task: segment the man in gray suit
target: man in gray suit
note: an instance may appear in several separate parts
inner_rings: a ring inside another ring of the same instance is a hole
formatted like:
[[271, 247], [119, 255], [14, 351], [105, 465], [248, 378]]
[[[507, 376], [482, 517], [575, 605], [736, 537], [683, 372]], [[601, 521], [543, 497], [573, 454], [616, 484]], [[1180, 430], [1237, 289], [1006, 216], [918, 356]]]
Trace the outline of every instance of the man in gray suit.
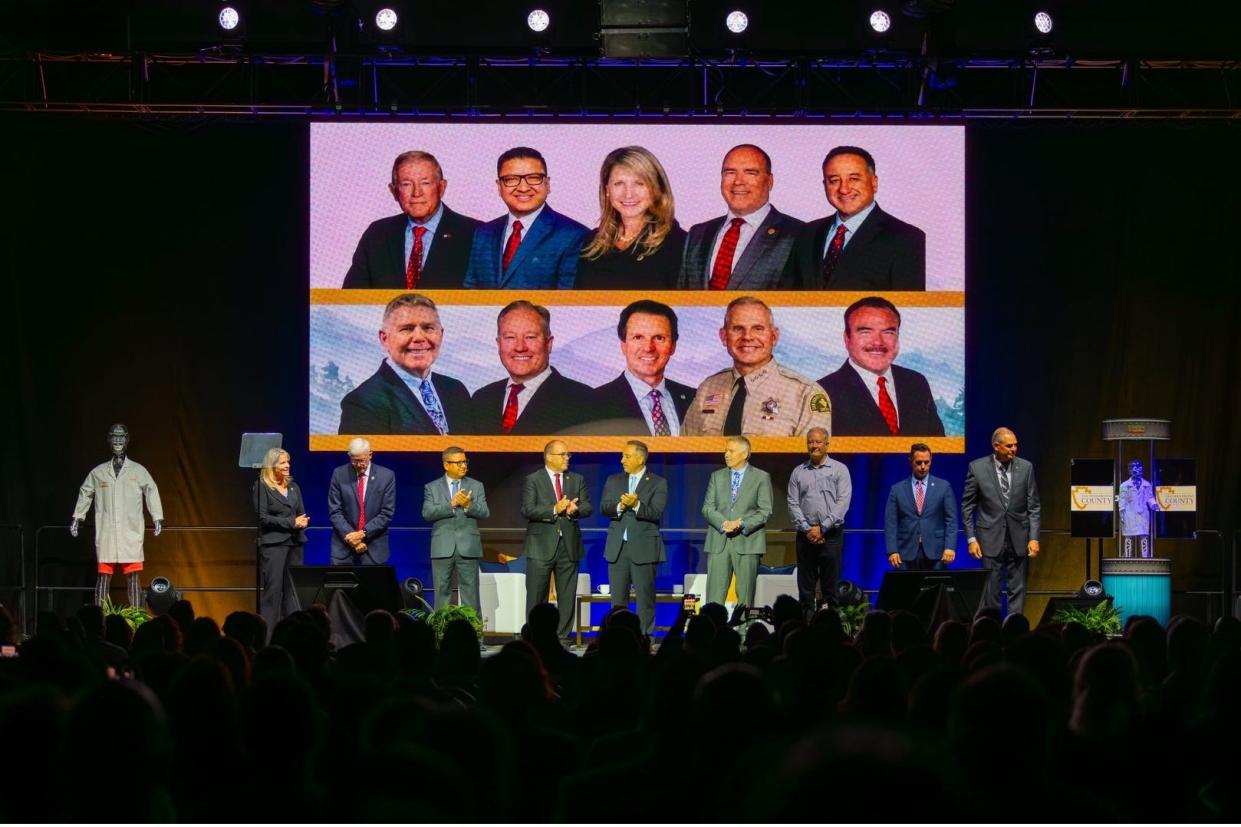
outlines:
[[961, 500], [962, 513], [969, 551], [990, 573], [982, 600], [982, 607], [998, 607], [1005, 576], [1011, 596], [1008, 602], [1009, 614], [1023, 611], [1029, 560], [1039, 554], [1040, 503], [1032, 463], [1016, 457], [1017, 439], [1012, 430], [1002, 426], [994, 431], [992, 437], [993, 455], [970, 462]]
[[743, 144], [732, 148], [724, 158], [721, 171], [721, 192], [728, 207], [727, 215], [692, 226], [687, 235], [685, 252], [677, 285], [678, 289], [718, 289], [755, 291], [779, 288], [783, 272], [796, 238], [804, 223], [775, 209], [769, 200], [774, 181], [770, 156], [758, 146]]
[[749, 464], [751, 445], [745, 436], [733, 436], [728, 439], [724, 453], [726, 468], [714, 471], [710, 477], [702, 512], [708, 523], [705, 550], [708, 556], [707, 601], [724, 605], [732, 575], [736, 572], [736, 590], [739, 604], [753, 608], [758, 564], [766, 549], [766, 524], [772, 512], [773, 502], [772, 483], [768, 473]]
[[601, 508], [610, 521], [604, 553], [606, 559], [613, 606], [627, 607], [630, 584], [634, 587], [638, 613], [644, 634], [649, 638], [653, 635], [655, 626], [655, 583], [656, 569], [666, 558], [659, 526], [668, 496], [667, 480], [646, 470], [648, 447], [640, 441], [630, 439], [625, 446], [620, 458], [624, 473], [613, 474], [606, 480], [601, 499]]
[[449, 606], [453, 573], [456, 572], [461, 603], [474, 609], [482, 617], [479, 589], [479, 561], [483, 555], [478, 521], [490, 516], [482, 483], [467, 476], [468, 462], [465, 452], [460, 447], [448, 447], [441, 453], [445, 475], [424, 485], [423, 519], [433, 524], [430, 550], [435, 590], [435, 609]]
[[576, 599], [578, 567], [583, 554], [583, 545], [578, 521], [591, 515], [593, 509], [583, 475], [568, 471], [571, 455], [564, 441], [554, 440], [546, 444], [543, 453], [544, 467], [526, 477], [523, 483], [521, 512], [528, 522], [523, 548], [527, 561], [526, 589], [527, 593], [526, 617], [535, 606], [548, 601], [550, 577], [554, 572], [560, 620], [558, 634], [562, 640], [568, 639], [573, 628]]

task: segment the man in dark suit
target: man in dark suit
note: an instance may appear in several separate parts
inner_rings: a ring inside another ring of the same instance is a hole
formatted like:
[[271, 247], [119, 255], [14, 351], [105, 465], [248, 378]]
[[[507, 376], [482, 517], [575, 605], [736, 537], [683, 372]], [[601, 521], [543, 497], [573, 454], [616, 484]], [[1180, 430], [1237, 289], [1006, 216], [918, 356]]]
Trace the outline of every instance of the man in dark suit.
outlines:
[[333, 529], [331, 541], [331, 565], [385, 565], [389, 559], [388, 528], [394, 515], [396, 496], [395, 476], [392, 470], [373, 464], [370, 443], [361, 437], [350, 441], [348, 452], [349, 463], [335, 468], [330, 481], [328, 495], [329, 516]]
[[719, 289], [752, 291], [779, 289], [783, 272], [797, 235], [804, 226], [804, 222], [779, 212], [770, 203], [770, 195], [774, 182], [770, 156], [758, 146], [742, 144], [730, 150], [723, 160], [721, 172], [721, 192], [728, 207], [726, 215], [692, 226], [687, 235], [685, 252], [677, 286], [681, 289]]
[[993, 454], [973, 461], [969, 465], [962, 498], [962, 514], [970, 555], [983, 561], [983, 567], [990, 572], [981, 603], [982, 607], [999, 607], [1003, 581], [1008, 580], [1008, 613], [1020, 613], [1024, 606], [1029, 559], [1037, 556], [1039, 550], [1040, 502], [1032, 463], [1016, 457], [1018, 439], [1010, 429], [1002, 427], [994, 431], [992, 437]]
[[455, 378], [432, 372], [432, 366], [439, 354], [444, 332], [434, 302], [421, 294], [407, 293], [398, 296], [387, 304], [378, 337], [387, 355], [377, 372], [342, 398], [339, 434], [415, 434], [436, 435], [473, 432], [472, 407], [465, 385]]
[[449, 606], [453, 573], [457, 576], [461, 604], [472, 607], [483, 618], [479, 590], [479, 562], [483, 554], [478, 520], [490, 517], [483, 484], [467, 476], [468, 462], [464, 449], [453, 446], [441, 452], [445, 475], [425, 484], [422, 517], [433, 525], [431, 537], [430, 552], [435, 590], [435, 609]]
[[885, 540], [889, 563], [894, 568], [906, 570], [937, 570], [954, 561], [958, 521], [956, 501], [949, 482], [929, 474], [932, 460], [931, 450], [925, 443], [913, 443], [909, 458], [913, 476], [902, 479], [891, 487], [885, 511]]
[[655, 587], [656, 569], [666, 558], [659, 526], [668, 498], [667, 480], [646, 470], [648, 447], [640, 441], [629, 440], [620, 456], [624, 473], [611, 474], [606, 480], [601, 499], [601, 509], [610, 521], [604, 553], [607, 565], [613, 607], [627, 607], [630, 584], [634, 586], [637, 610], [644, 634], [649, 638], [653, 635], [655, 626]]
[[411, 151], [400, 154], [394, 161], [389, 191], [402, 210], [402, 214], [378, 220], [370, 224], [360, 239], [342, 286], [347, 289], [448, 289], [461, 287], [478, 221], [452, 211], [441, 200], [448, 184], [439, 163], [429, 152]]
[[845, 327], [843, 337], [849, 359], [837, 370], [817, 381], [827, 391], [832, 402], [833, 436], [887, 436], [892, 435], [943, 436], [945, 431], [927, 380], [920, 372], [894, 365], [893, 361], [899, 353], [900, 314], [895, 305], [883, 297], [869, 296], [858, 300], [847, 308], [844, 315]]
[[726, 467], [715, 471], [710, 476], [702, 512], [708, 523], [704, 548], [708, 559], [707, 582], [707, 601], [724, 605], [730, 584], [735, 572], [738, 603], [750, 607], [754, 606], [758, 564], [766, 550], [766, 524], [772, 513], [773, 495], [770, 474], [750, 464], [751, 444], [745, 436], [728, 437], [724, 454]]
[[597, 433], [677, 436], [696, 389], [665, 378], [665, 369], [675, 351], [679, 333], [677, 317], [671, 306], [646, 299], [631, 303], [621, 313], [617, 328], [621, 352], [626, 364], [626, 370], [615, 379], [595, 389], [589, 408], [590, 419], [596, 420], [590, 431]]
[[549, 364], [554, 338], [550, 329], [550, 313], [545, 307], [519, 299], [502, 308], [497, 321], [497, 343], [501, 362], [509, 377], [481, 387], [472, 398], [474, 425], [480, 434], [551, 435], [563, 432], [588, 418], [592, 388], [582, 383], [565, 377]]
[[578, 521], [591, 515], [592, 505], [583, 475], [568, 471], [571, 454], [563, 441], [555, 440], [546, 445], [543, 453], [544, 467], [526, 477], [523, 483], [521, 512], [528, 522], [523, 548], [527, 561], [527, 618], [534, 606], [547, 602], [549, 593], [549, 577], [554, 573], [560, 621], [557, 634], [561, 640], [569, 639], [574, 626], [579, 561], [583, 556], [583, 544]]
[[879, 291], [925, 291], [925, 232], [883, 211], [875, 201], [879, 181], [875, 171], [875, 161], [868, 151], [859, 147], [839, 146], [828, 152], [823, 165], [823, 181], [827, 199], [837, 211], [834, 215], [812, 221], [805, 225], [796, 241], [785, 272], [785, 284], [793, 289]]
[[589, 230], [583, 225], [555, 211], [545, 202], [552, 189], [545, 160], [537, 150], [527, 147], [516, 147], [503, 153], [497, 161], [497, 189], [508, 210], [506, 214], [479, 227], [475, 234], [464, 286], [468, 289], [568, 289], [574, 286], [583, 240]]

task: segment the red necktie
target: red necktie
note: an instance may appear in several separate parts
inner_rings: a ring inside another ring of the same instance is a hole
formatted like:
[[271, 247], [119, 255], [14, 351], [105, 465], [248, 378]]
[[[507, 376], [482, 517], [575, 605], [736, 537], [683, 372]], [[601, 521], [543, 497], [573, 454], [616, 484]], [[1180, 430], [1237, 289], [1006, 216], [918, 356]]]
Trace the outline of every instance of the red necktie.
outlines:
[[726, 288], [731, 275], [734, 255], [739, 240], [741, 224], [745, 222], [743, 218], [735, 217], [724, 235], [712, 269], [709, 288], [715, 290], [722, 290]]
[[358, 531], [364, 530], [366, 520], [365, 515], [364, 492], [365, 475], [359, 472], [358, 479], [358, 498], [359, 508]]
[[523, 384], [518, 383], [510, 386], [508, 398], [504, 409], [501, 427], [503, 432], [509, 433], [515, 425], [518, 417], [518, 403], [517, 399], [518, 395], [524, 388]]
[[522, 224], [520, 220], [514, 221], [512, 230], [505, 247], [503, 255], [503, 269], [507, 270], [521, 241]]
[[835, 267], [839, 259], [843, 249], [845, 237], [847, 230], [845, 225], [841, 222], [829, 246], [824, 260], [823, 271], [824, 288], [826, 288]]
[[887, 425], [889, 432], [893, 435], [897, 435], [899, 431], [897, 412], [891, 398], [886, 389], [886, 385], [887, 381], [885, 377], [878, 377], [878, 400], [880, 411]]
[[917, 481], [915, 486], [916, 496], [916, 506], [918, 514], [922, 513], [924, 505], [924, 492], [923, 481]]
[[419, 280], [421, 272], [423, 249], [422, 237], [426, 232], [426, 228], [422, 226], [413, 226], [413, 242], [405, 276], [405, 285], [407, 290], [415, 289]]
[[563, 498], [563, 492], [561, 484], [561, 475], [557, 473], [554, 476], [556, 497], [558, 502]]

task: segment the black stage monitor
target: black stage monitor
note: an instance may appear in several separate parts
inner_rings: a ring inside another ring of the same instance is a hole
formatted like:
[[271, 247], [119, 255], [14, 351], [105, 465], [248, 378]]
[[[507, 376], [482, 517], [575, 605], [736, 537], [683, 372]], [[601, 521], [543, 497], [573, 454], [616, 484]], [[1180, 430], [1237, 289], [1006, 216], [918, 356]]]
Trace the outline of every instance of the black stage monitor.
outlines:
[[905, 609], [912, 611], [929, 624], [935, 625], [947, 619], [970, 621], [978, 610], [989, 573], [983, 569], [915, 571], [889, 571], [885, 573], [877, 599], [876, 609], [888, 611]]
[[327, 605], [335, 591], [343, 591], [358, 610], [364, 614], [376, 609], [382, 609], [395, 613], [402, 609], [403, 603], [394, 567], [390, 566], [289, 566], [301, 608], [307, 608], [316, 602]]

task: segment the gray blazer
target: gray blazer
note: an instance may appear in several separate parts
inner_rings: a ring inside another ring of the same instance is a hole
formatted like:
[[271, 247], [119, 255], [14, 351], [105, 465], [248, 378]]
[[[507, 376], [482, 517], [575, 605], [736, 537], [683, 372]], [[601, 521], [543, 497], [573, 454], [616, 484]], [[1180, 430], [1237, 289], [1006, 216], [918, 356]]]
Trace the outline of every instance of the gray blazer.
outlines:
[[[628, 551], [630, 561], [640, 564], [664, 562], [666, 558], [660, 528], [660, 521], [668, 500], [668, 485], [664, 478], [645, 470], [635, 490], [639, 500], [637, 512], [626, 508], [618, 517], [617, 512], [621, 496], [628, 491], [629, 475], [623, 472], [609, 476], [605, 483], [601, 499], [601, 509], [609, 520], [604, 556], [609, 563], [617, 562], [623, 545]], [[627, 531], [628, 539], [624, 539]]]
[[432, 559], [452, 557], [455, 552], [466, 558], [480, 558], [482, 554], [481, 539], [477, 521], [490, 516], [482, 483], [469, 477], [461, 479], [463, 489], [472, 495], [471, 503], [467, 509], [450, 507], [451, 499], [447, 477], [442, 476], [424, 485], [423, 519], [433, 524], [431, 539], [430, 555]]
[[962, 514], [966, 536], [976, 538], [985, 557], [998, 557], [1003, 553], [1006, 537], [1019, 557], [1027, 555], [1027, 541], [1039, 539], [1040, 515], [1040, 502], [1031, 462], [1015, 456], [1010, 467], [1010, 496], [1007, 508], [1003, 506], [992, 454], [969, 463], [961, 501]]
[[[705, 551], [709, 554], [731, 551], [741, 554], [763, 555], [766, 550], [765, 526], [772, 513], [773, 503], [772, 483], [769, 474], [751, 464], [742, 478], [736, 502], [731, 501], [731, 470], [727, 467], [715, 470], [710, 477], [702, 512], [709, 525], [706, 536]], [[738, 518], [744, 522], [740, 532], [730, 536], [723, 534], [722, 522]]]
[[[736, 261], [726, 290], [759, 290], [780, 289], [783, 272], [797, 236], [805, 222], [779, 212], [774, 205]], [[677, 289], [706, 289], [709, 282], [709, 269], [714, 262], [709, 261], [716, 236], [728, 216], [722, 216], [690, 227], [687, 235], [685, 251], [677, 283]]]

